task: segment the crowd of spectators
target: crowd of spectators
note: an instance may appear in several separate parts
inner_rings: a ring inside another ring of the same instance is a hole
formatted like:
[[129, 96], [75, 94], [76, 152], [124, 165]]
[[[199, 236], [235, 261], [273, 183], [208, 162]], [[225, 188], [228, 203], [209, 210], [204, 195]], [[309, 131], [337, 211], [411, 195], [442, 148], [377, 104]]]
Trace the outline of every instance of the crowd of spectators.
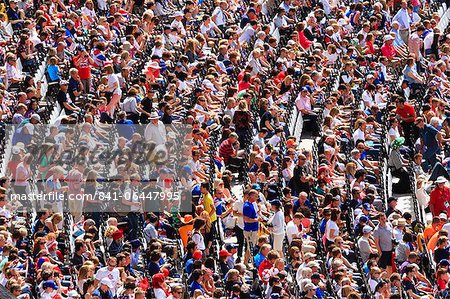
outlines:
[[[25, 1], [10, 0], [0, 5], [0, 156], [0, 285], [16, 298], [157, 299], [332, 298], [421, 299], [450, 297], [450, 219], [449, 158], [450, 122], [449, 93], [450, 51], [448, 2], [412, 0], [351, 1], [309, 0], [222, 1], [204, 0]], [[36, 202], [31, 195], [46, 193], [57, 197]]]

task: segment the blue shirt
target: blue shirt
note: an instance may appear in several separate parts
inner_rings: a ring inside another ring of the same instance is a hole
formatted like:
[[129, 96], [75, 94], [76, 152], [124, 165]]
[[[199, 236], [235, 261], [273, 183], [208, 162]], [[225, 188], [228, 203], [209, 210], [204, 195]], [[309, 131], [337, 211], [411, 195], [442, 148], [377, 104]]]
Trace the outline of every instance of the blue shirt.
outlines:
[[[243, 206], [243, 215], [253, 219], [257, 219], [257, 214], [255, 208], [253, 204], [247, 201], [246, 201]], [[250, 223], [244, 221], [244, 231], [258, 231], [258, 222]]]
[[47, 69], [47, 71], [49, 75], [51, 82], [56, 81], [61, 79], [59, 75], [58, 76], [59, 68], [55, 65], [49, 65]]
[[[293, 213], [295, 214], [298, 210], [300, 207], [300, 203], [299, 199], [296, 199], [293, 203]], [[313, 210], [313, 207], [310, 201], [308, 199], [304, 202], [304, 206], [308, 207], [311, 210]]]
[[436, 137], [436, 136], [439, 131], [435, 128], [429, 124], [425, 124], [425, 126], [421, 131], [421, 132], [423, 136], [423, 142], [426, 147], [427, 147], [427, 151], [431, 151], [439, 149]]
[[320, 223], [320, 228], [321, 234], [324, 234], [325, 232], [327, 220], [324, 218], [323, 218]]
[[202, 287], [197, 281], [193, 281], [190, 286], [190, 295], [193, 296], [195, 290], [197, 290], [197, 289], [201, 290], [202, 294], [204, 294], [204, 291]]
[[262, 252], [258, 252], [258, 254], [254, 256], [254, 261], [256, 268], [259, 268], [260, 265], [265, 258], [265, 256], [260, 253]]
[[133, 121], [129, 120], [120, 120], [116, 123], [120, 125], [118, 127], [117, 125], [117, 130], [120, 137], [124, 137], [128, 140], [130, 140], [135, 131], [134, 125]]
[[185, 265], [185, 271], [188, 275], [189, 274], [192, 272], [193, 264], [194, 260], [191, 258], [188, 260], [187, 261]]

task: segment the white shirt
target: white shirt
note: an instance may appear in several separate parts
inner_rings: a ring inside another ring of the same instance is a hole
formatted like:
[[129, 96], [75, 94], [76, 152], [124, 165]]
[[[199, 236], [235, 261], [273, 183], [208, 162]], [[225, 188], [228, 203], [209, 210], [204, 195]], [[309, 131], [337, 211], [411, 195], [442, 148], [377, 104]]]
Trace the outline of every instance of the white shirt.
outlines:
[[431, 32], [424, 38], [423, 43], [424, 50], [430, 49], [432, 45], [434, 38], [434, 32]]
[[291, 243], [294, 236], [294, 235], [298, 235], [300, 231], [299, 230], [298, 226], [292, 221], [290, 221], [286, 226], [286, 234], [289, 244]]
[[268, 143], [275, 147], [278, 145], [281, 140], [281, 138], [276, 135], [274, 135], [269, 139]]
[[242, 214], [243, 214], [243, 207], [244, 203], [242, 199], [238, 199], [238, 200], [234, 202], [233, 209], [233, 211], [235, 211], [241, 214], [241, 216], [236, 217], [237, 219], [236, 226], [242, 229], [244, 229], [244, 222]]
[[287, 21], [286, 16], [281, 16], [277, 15], [274, 19], [273, 22], [276, 28], [284, 27], [288, 26], [288, 22]]
[[[328, 220], [326, 225], [325, 232], [326, 239], [331, 242], [335, 242], [334, 241], [337, 236], [339, 236], [339, 228], [335, 221]], [[335, 230], [334, 231], [334, 235], [331, 235], [331, 229]]]
[[170, 26], [172, 28], [176, 28], [181, 35], [186, 35], [186, 31], [184, 27], [182, 22], [180, 21], [176, 21], [178, 20], [174, 19]]
[[217, 7], [216, 8], [213, 12], [212, 17], [214, 18], [215, 15], [215, 24], [218, 26], [225, 25], [226, 23], [226, 16], [222, 9], [223, 8]]
[[285, 233], [285, 229], [284, 213], [280, 210], [279, 210], [269, 219], [268, 223], [271, 223], [273, 226], [273, 231], [272, 231], [274, 235], [282, 235]]
[[320, 4], [321, 3], [323, 4], [324, 12], [327, 15], [329, 15], [331, 11], [331, 6], [328, 0], [320, 0]]
[[374, 105], [374, 101], [372, 96], [368, 90], [365, 90], [362, 95], [362, 98], [366, 107], [366, 108], [370, 108]]
[[239, 44], [248, 43], [252, 37], [255, 33], [255, 31], [251, 25], [249, 25], [244, 28], [244, 32], [242, 34], [239, 38]]
[[113, 296], [115, 296], [117, 285], [120, 280], [120, 273], [118, 269], [116, 268], [115, 268], [111, 271], [109, 271], [107, 267], [103, 267], [97, 271], [97, 274], [95, 275], [95, 279], [101, 281], [102, 279], [107, 277], [108, 278], [111, 280], [114, 287], [110, 289], [112, 293]]
[[158, 289], [154, 289], [155, 298], [158, 299], [166, 299], [167, 297], [165, 293], [162, 288], [156, 288]]
[[336, 62], [338, 58], [339, 57], [337, 53], [331, 54], [327, 51], [324, 51], [322, 55], [327, 58], [327, 65], [333, 64], [336, 63]]
[[114, 91], [113, 89], [112, 92], [114, 94], [121, 95], [122, 93], [122, 91], [120, 87], [120, 84], [118, 76], [115, 74], [110, 74], [108, 77], [108, 82], [107, 84], [108, 88], [113, 88], [115, 87]]
[[107, 1], [103, 0], [97, 0], [98, 8], [98, 9], [103, 10], [107, 10]]
[[165, 144], [166, 140], [166, 129], [164, 125], [161, 121], [158, 121], [158, 122], [157, 126], [150, 122], [147, 126], [144, 133], [144, 138], [145, 136], [146, 141], [153, 141], [156, 145], [160, 145]]
[[[205, 115], [201, 113], [197, 113], [197, 120], [201, 123], [199, 124], [203, 124], [205, 121]], [[201, 105], [197, 104], [194, 106], [194, 110], [205, 111], [205, 110]]]
[[353, 139], [356, 144], [357, 139], [358, 140], [362, 140], [365, 141], [365, 136], [364, 132], [360, 129], [358, 127], [358, 129], [354, 131], [353, 135]]
[[200, 233], [196, 233], [192, 235], [192, 239], [197, 245], [199, 250], [204, 251], [206, 248], [204, 241], [204, 238], [202, 234]]
[[215, 28], [217, 28], [216, 24], [212, 21], [210, 21], [209, 26], [206, 26], [205, 23], [202, 23], [201, 27], [200, 25], [200, 32], [203, 34], [205, 34], [211, 37], [214, 37], [216, 35], [215, 32]]
[[91, 19], [95, 19], [96, 18], [96, 14], [94, 10], [91, 10], [86, 7], [82, 7], [81, 11], [82, 13], [82, 22], [84, 26], [88, 26], [92, 24], [92, 22], [87, 18], [90, 17]]

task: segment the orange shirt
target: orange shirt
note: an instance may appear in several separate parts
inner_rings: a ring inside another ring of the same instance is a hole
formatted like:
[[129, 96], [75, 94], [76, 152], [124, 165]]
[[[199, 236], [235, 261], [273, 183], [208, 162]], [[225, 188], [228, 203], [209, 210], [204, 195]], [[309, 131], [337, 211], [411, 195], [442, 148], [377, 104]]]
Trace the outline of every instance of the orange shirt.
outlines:
[[179, 228], [179, 233], [185, 249], [187, 244], [189, 237], [189, 233], [193, 230], [193, 226], [192, 224], [188, 224]]
[[439, 233], [437, 231], [430, 239], [427, 244], [427, 249], [431, 251], [435, 251], [433, 250], [435, 249], [437, 245], [438, 237]]
[[433, 235], [440, 230], [442, 226], [439, 224], [434, 226], [431, 224], [425, 228], [423, 233], [424, 237], [424, 238], [426, 242], [430, 240]]

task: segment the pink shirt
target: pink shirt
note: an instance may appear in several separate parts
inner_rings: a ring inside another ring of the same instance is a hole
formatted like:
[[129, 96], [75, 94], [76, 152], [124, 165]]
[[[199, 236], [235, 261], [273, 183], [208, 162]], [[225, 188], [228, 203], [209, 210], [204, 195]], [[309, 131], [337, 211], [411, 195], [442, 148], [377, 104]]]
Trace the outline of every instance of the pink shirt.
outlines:
[[299, 111], [303, 110], [312, 111], [312, 107], [311, 102], [309, 97], [305, 97], [300, 94], [302, 93], [300, 93], [297, 98], [295, 102], [296, 106]]

